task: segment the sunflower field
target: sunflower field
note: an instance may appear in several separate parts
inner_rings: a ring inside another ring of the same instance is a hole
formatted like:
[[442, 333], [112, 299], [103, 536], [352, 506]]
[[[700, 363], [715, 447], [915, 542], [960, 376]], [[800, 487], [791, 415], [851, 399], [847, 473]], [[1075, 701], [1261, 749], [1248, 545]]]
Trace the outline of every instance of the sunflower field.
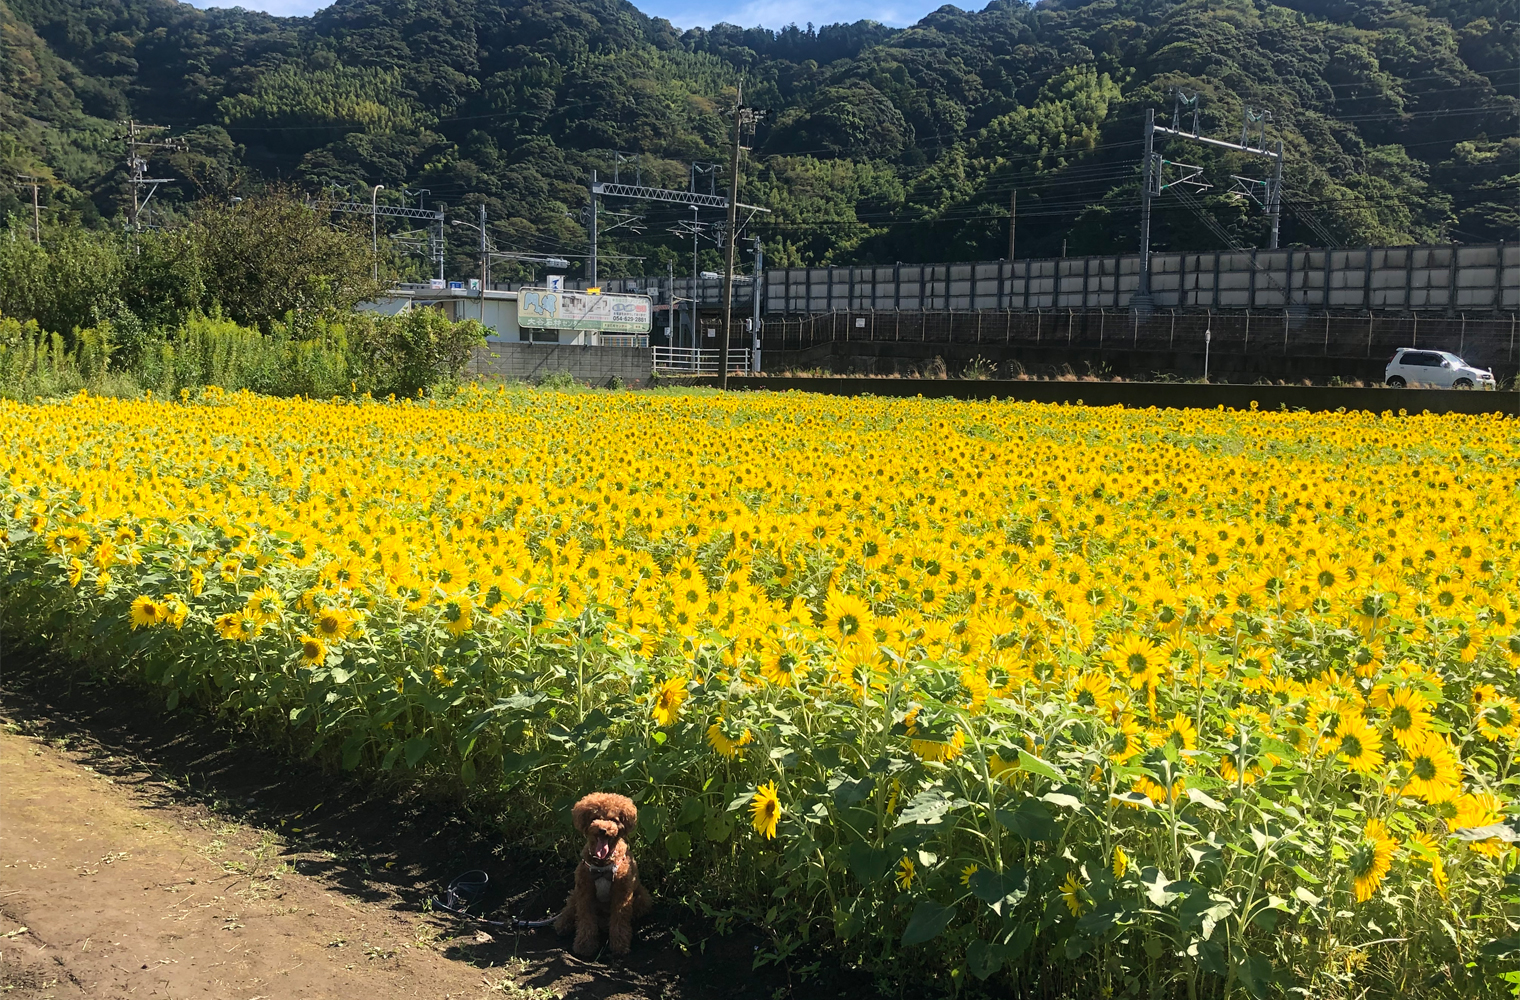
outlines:
[[805, 968], [821, 953], [937, 991], [1051, 996], [1236, 997], [1513, 996], [1520, 982], [1520, 889], [1515, 752], [1520, 736], [1520, 422], [1500, 417], [1127, 410], [1025, 404], [746, 394], [584, 392], [470, 388], [449, 401], [281, 400], [211, 390], [174, 399], [0, 402], [0, 603], [6, 639], [155, 688], [169, 704], [219, 715], [338, 766], [498, 804], [510, 830], [556, 842], [570, 801], [590, 789], [626, 792], [641, 804], [638, 856], [656, 893], [763, 933], [757, 960]]

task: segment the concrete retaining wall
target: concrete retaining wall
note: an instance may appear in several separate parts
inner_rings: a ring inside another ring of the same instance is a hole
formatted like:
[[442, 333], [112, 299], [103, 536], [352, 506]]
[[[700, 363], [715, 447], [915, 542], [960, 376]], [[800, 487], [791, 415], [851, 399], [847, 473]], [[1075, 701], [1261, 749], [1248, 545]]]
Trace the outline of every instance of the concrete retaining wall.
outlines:
[[475, 348], [466, 373], [475, 378], [538, 382], [557, 372], [567, 372], [578, 382], [596, 386], [606, 386], [619, 379], [627, 387], [643, 387], [649, 383], [652, 371], [652, 351], [648, 348], [630, 348], [526, 343], [493, 340]]
[[[828, 394], [970, 399], [1003, 399], [1034, 402], [1133, 407], [1250, 409], [1253, 403], [1261, 410], [1289, 409], [1324, 412], [1360, 410], [1374, 412], [1497, 414], [1520, 417], [1520, 392], [1241, 385], [1217, 385], [1197, 383], [1092, 382], [1062, 381], [806, 378], [731, 376], [727, 385], [734, 390], [802, 391]], [[715, 386], [716, 378], [680, 380], [684, 384]]]

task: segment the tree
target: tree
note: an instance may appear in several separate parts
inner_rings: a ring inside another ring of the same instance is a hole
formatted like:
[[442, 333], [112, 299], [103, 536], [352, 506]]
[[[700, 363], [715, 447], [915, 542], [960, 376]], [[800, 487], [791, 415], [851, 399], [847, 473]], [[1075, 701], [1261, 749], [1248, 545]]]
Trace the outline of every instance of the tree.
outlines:
[[239, 322], [268, 330], [273, 322], [291, 314], [317, 315], [331, 311], [344, 312], [384, 291], [392, 277], [391, 261], [382, 261], [377, 281], [369, 233], [335, 227], [323, 216], [287, 192], [279, 192], [233, 204], [203, 203], [196, 211], [190, 231], [209, 295], [227, 316]]

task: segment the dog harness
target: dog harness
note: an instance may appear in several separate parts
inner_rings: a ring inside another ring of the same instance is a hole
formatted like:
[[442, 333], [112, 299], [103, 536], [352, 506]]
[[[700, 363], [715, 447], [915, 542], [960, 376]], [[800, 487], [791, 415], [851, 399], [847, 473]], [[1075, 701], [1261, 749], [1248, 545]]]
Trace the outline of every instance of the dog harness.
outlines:
[[596, 897], [599, 903], [609, 903], [613, 879], [614, 879], [618, 865], [614, 862], [609, 864], [600, 866], [587, 864], [588, 871], [594, 880]]

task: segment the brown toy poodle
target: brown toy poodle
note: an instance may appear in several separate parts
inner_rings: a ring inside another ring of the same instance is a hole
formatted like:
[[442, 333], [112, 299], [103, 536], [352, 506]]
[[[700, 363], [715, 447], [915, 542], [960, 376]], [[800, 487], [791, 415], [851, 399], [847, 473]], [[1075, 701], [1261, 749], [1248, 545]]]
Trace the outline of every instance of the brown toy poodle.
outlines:
[[575, 829], [586, 838], [572, 889], [563, 912], [555, 919], [554, 928], [560, 935], [575, 929], [574, 952], [584, 957], [594, 956], [601, 946], [601, 932], [606, 929], [611, 952], [618, 955], [628, 954], [632, 935], [632, 919], [646, 914], [652, 907], [652, 897], [639, 881], [637, 864], [628, 851], [626, 836], [637, 824], [637, 808], [629, 798], [611, 793], [592, 793], [582, 798], [571, 810]]

